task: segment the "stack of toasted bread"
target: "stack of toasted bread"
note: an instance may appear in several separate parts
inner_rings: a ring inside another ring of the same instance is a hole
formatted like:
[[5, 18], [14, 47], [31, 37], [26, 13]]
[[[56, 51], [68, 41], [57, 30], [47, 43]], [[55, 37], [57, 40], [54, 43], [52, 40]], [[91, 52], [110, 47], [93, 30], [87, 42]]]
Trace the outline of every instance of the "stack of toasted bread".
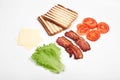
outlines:
[[64, 30], [70, 27], [72, 22], [77, 18], [78, 14], [74, 11], [64, 7], [65, 6], [63, 6], [59, 4], [57, 4], [57, 5], [51, 8], [46, 14], [39, 16], [38, 15], [38, 20], [42, 25], [48, 34], [49, 35], [51, 36]]

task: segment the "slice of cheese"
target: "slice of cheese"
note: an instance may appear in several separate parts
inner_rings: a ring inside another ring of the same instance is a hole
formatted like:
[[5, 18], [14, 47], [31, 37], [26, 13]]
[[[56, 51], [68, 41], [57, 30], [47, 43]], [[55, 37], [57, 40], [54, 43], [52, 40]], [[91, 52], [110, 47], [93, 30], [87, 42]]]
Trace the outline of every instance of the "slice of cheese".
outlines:
[[36, 29], [22, 29], [19, 34], [19, 35], [17, 39], [18, 45], [23, 46], [27, 49], [29, 50], [33, 48], [33, 47], [38, 45], [41, 40], [40, 35], [40, 30]]

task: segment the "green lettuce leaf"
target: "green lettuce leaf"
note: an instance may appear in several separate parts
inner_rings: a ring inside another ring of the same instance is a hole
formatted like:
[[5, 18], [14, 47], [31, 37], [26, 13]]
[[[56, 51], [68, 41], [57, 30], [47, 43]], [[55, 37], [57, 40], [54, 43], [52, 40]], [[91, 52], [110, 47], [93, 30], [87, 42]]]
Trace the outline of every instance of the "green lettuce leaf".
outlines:
[[61, 60], [60, 55], [61, 53], [60, 48], [59, 48], [53, 43], [52, 43], [48, 45], [44, 45], [41, 47], [42, 46], [38, 47], [37, 47], [36, 51], [31, 55], [33, 56], [31, 56], [34, 61], [39, 65], [47, 69], [52, 72], [56, 73], [60, 73], [60, 72], [64, 71], [64, 64], [59, 60]]

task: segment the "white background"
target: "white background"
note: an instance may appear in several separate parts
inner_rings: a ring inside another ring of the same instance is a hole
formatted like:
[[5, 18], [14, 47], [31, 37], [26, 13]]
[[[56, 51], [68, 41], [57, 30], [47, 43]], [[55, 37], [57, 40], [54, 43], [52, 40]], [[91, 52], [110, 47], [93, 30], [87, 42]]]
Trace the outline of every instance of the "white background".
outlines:
[[[0, 80], [120, 80], [120, 40], [119, 36], [120, 32], [120, 1], [118, 0], [0, 0]], [[69, 58], [68, 53], [66, 53], [62, 47], [60, 47], [62, 51], [61, 57], [63, 62], [65, 66], [65, 71], [59, 74], [55, 74], [48, 71], [41, 67], [36, 65], [31, 59], [31, 56], [34, 51], [36, 47], [29, 51], [20, 46], [17, 45], [16, 39], [21, 29], [26, 27], [29, 28], [36, 28], [41, 30], [41, 36], [42, 40], [39, 45], [46, 44], [53, 42], [54, 43], [57, 38], [58, 37], [64, 35], [65, 30], [59, 34], [56, 35], [51, 37], [48, 36], [43, 28], [37, 20], [37, 17], [45, 13], [52, 7], [58, 3], [75, 11], [79, 14], [77, 19], [76, 19], [72, 25], [68, 30], [72, 30], [76, 31], [76, 25], [81, 22], [83, 18], [87, 17], [91, 17], [97, 20], [98, 22], [103, 21], [109, 24], [110, 28], [110, 31], [106, 34], [101, 36], [99, 40], [95, 42], [89, 42], [91, 46], [91, 50], [87, 52], [83, 53], [84, 54], [84, 58], [79, 60], [74, 60], [74, 58]]]

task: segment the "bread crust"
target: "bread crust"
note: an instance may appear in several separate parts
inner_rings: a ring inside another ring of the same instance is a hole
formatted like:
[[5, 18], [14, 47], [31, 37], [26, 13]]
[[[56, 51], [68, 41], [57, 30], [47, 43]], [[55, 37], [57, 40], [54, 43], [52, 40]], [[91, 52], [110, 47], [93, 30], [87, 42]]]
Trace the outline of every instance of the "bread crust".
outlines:
[[46, 20], [41, 16], [40, 17], [39, 15], [38, 20], [44, 28], [48, 34], [50, 36], [54, 35], [62, 31], [64, 29], [60, 27], [51, 22]]
[[65, 6], [63, 6], [59, 4], [56, 5], [50, 9], [47, 13], [38, 17], [38, 20], [42, 25], [48, 34], [48, 35], [52, 36], [50, 35], [55, 35], [55, 34], [60, 32], [70, 27], [73, 21], [77, 18], [78, 14], [78, 13], [74, 11], [64, 7]]

